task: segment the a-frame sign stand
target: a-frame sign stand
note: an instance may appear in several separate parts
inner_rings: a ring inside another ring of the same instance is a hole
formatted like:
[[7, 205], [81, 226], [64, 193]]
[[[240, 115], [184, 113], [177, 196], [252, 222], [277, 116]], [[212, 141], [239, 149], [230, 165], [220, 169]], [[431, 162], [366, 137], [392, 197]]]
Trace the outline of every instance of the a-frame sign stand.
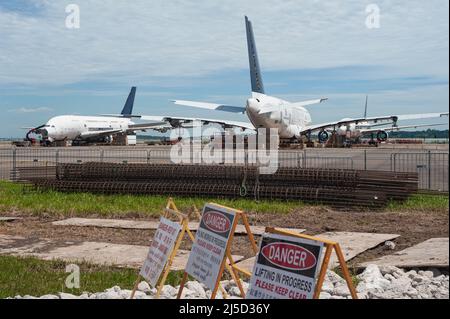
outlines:
[[[235, 216], [232, 226], [231, 225], [230, 237], [227, 244], [224, 257], [220, 266], [219, 271], [214, 289], [212, 290], [211, 299], [215, 299], [218, 290], [220, 287], [223, 294], [224, 292], [220, 285], [220, 281], [223, 275], [225, 269], [229, 272], [232, 278], [235, 282], [239, 290], [242, 297], [244, 298], [245, 294], [240, 278], [239, 273], [243, 273], [244, 275], [251, 276], [251, 274], [235, 265], [231, 252], [231, 248], [235, 232], [237, 226], [239, 221], [243, 221], [242, 222], [244, 226], [253, 251], [255, 255], [258, 253], [258, 248], [254, 237], [251, 231], [249, 223], [246, 215], [243, 211], [234, 209], [217, 204], [213, 204], [233, 212]], [[186, 282], [189, 274], [185, 271], [181, 282], [177, 297], [177, 299], [180, 299]]]
[[[157, 288], [156, 299], [160, 298], [161, 291], [164, 285], [171, 268], [174, 259], [179, 249], [184, 238], [186, 233], [188, 234], [188, 237], [193, 243], [195, 238], [192, 232], [189, 227], [189, 215], [183, 213], [179, 211], [175, 203], [172, 198], [169, 198], [167, 204], [162, 213], [161, 216], [168, 219], [171, 217], [177, 218], [181, 226], [181, 231], [180, 231], [172, 251], [170, 254], [159, 281]], [[136, 292], [141, 279], [143, 279], [141, 275], [139, 274], [132, 291], [130, 299], [133, 299]], [[193, 213], [197, 219], [201, 219], [201, 215], [196, 206], [194, 204], [193, 209]], [[226, 292], [220, 285], [219, 287], [222, 293], [225, 297], [227, 296]]]
[[325, 246], [325, 252], [316, 285], [313, 298], [318, 299], [320, 294], [327, 270], [332, 252], [334, 250], [336, 254], [345, 280], [349, 289], [351, 295], [353, 299], [358, 299], [357, 294], [352, 282], [350, 274], [344, 256], [340, 247], [339, 243], [328, 240], [307, 235], [288, 231], [284, 230], [280, 230], [272, 227], [266, 227], [266, 233], [269, 233], [294, 237], [306, 239], [318, 242], [322, 242]]
[[[167, 218], [173, 217], [177, 218], [181, 226], [181, 230], [178, 235], [172, 251], [163, 270], [157, 289], [156, 298], [159, 298], [162, 289], [169, 273], [175, 257], [178, 251], [186, 232], [192, 242], [194, 240], [194, 236], [189, 228], [189, 219], [187, 215], [179, 211], [174, 202], [170, 197], [165, 208], [161, 215], [162, 217]], [[141, 279], [141, 275], [139, 275], [136, 281], [133, 289], [130, 298], [133, 299], [138, 286]], [[196, 208], [193, 209], [196, 210]]]

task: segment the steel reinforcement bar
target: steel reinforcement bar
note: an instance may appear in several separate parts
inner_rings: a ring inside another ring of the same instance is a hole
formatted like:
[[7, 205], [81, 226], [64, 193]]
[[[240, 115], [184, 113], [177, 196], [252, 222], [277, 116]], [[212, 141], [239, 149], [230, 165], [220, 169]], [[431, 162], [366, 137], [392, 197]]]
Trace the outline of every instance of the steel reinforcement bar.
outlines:
[[309, 202], [328, 204], [339, 207], [357, 206], [366, 207], [379, 207], [384, 206], [387, 202], [386, 196], [382, 193], [377, 193], [369, 192], [352, 188], [344, 189], [329, 187], [291, 187], [269, 186], [257, 186], [243, 187], [240, 185], [229, 183], [195, 183], [158, 181], [154, 181], [150, 183], [142, 182], [100, 181], [67, 181], [51, 179], [34, 179], [33, 184], [40, 189], [50, 189], [65, 192], [88, 192], [108, 194], [138, 194], [180, 196], [195, 196], [233, 198], [241, 197], [267, 199], [290, 200], [297, 200]]
[[248, 197], [272, 199], [312, 201], [340, 206], [362, 206], [379, 207], [386, 204], [388, 200], [403, 200], [418, 189], [418, 174], [408, 173], [330, 169], [279, 168], [276, 173], [268, 175], [260, 175], [257, 167], [217, 165], [134, 164], [124, 164], [91, 162], [82, 164], [59, 164], [56, 168], [55, 178], [40, 178], [31, 176], [29, 180], [40, 188], [49, 188], [61, 191], [109, 193], [146, 194], [232, 197]]

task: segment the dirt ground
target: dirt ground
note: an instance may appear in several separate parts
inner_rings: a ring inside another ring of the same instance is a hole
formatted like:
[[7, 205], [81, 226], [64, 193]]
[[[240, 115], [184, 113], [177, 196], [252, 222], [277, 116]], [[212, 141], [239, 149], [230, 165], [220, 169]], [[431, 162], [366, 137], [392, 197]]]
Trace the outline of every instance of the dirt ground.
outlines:
[[[366, 252], [354, 259], [351, 264], [369, 260], [387, 254], [391, 254], [395, 251], [401, 250], [431, 238], [449, 236], [449, 212], [428, 212], [424, 211], [412, 212], [347, 212], [330, 210], [325, 208], [311, 207], [306, 207], [289, 214], [252, 213], [248, 215], [250, 223], [254, 225], [272, 226], [290, 228], [305, 228], [307, 234], [315, 235], [329, 231], [347, 231], [397, 234], [402, 235], [394, 241], [396, 245], [395, 250], [387, 250], [381, 246]], [[50, 223], [59, 219], [48, 217], [34, 217], [15, 212], [9, 215], [21, 215], [23, 219], [10, 222], [0, 222], [0, 234], [17, 235], [31, 239], [36, 238], [47, 238], [74, 241], [93, 241], [108, 242], [120, 244], [148, 245], [155, 231], [145, 230], [87, 227], [55, 226]], [[232, 249], [233, 254], [249, 257], [253, 255], [247, 236], [240, 235], [234, 238]], [[181, 249], [190, 249], [190, 241], [186, 238]], [[9, 214], [2, 214], [3, 217]]]

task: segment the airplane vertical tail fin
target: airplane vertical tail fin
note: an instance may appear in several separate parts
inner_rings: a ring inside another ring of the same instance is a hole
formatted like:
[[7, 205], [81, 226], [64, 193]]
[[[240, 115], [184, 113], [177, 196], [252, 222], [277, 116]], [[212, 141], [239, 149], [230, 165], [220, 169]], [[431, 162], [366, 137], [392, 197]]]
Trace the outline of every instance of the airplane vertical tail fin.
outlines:
[[124, 106], [121, 113], [123, 115], [132, 115], [136, 90], [136, 87], [132, 87], [128, 97]]
[[368, 101], [368, 95], [366, 95], [365, 108], [364, 115], [364, 119], [368, 118], [367, 117], [367, 113]]
[[251, 21], [245, 15], [246, 28], [247, 40], [250, 71], [252, 88], [252, 92], [255, 92], [265, 94], [264, 89], [261, 72], [255, 43], [252, 25]]

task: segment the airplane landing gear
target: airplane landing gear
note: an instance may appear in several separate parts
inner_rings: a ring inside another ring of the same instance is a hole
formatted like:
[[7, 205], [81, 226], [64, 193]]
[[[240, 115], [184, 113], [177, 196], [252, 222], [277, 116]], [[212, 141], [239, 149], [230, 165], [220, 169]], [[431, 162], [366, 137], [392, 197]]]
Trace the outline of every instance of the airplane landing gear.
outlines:
[[368, 143], [369, 145], [378, 146], [378, 142], [379, 141], [375, 140], [374, 135], [372, 132], [371, 137]]
[[295, 138], [285, 139], [281, 139], [280, 137], [279, 148], [282, 149], [303, 149], [304, 145], [303, 141], [304, 140], [293, 137]]
[[314, 143], [311, 138], [311, 131], [309, 131], [306, 135], [307, 138], [306, 147], [310, 148], [314, 148], [315, 144], [314, 146]]

